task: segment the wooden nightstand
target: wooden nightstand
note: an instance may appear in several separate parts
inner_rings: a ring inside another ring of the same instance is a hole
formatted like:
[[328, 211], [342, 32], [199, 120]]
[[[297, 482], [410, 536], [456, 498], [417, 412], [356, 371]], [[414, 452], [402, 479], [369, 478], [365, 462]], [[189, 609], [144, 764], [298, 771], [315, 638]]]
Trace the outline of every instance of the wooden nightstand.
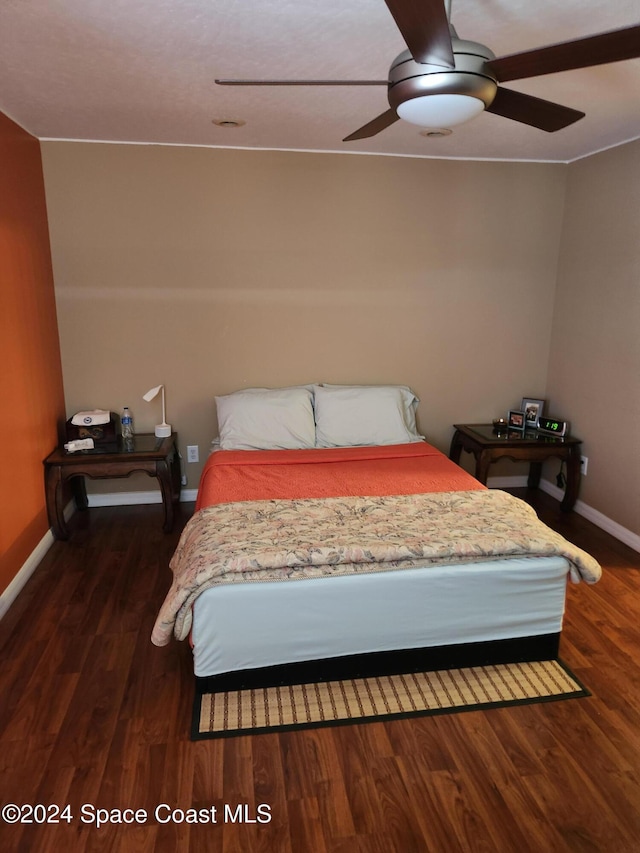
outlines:
[[120, 444], [118, 451], [108, 452], [96, 450], [68, 453], [62, 448], [56, 448], [44, 461], [46, 502], [49, 522], [57, 539], [69, 539], [69, 531], [64, 518], [63, 507], [64, 483], [69, 479], [76, 505], [79, 510], [85, 510], [88, 506], [84, 476], [96, 479], [127, 477], [134, 472], [142, 471], [159, 480], [164, 510], [163, 530], [168, 533], [172, 529], [174, 517], [174, 505], [180, 498], [180, 466], [177, 448], [177, 434], [173, 433], [169, 438], [157, 438], [152, 434], [138, 434], [134, 436], [132, 448], [127, 450]]
[[543, 461], [549, 458], [556, 457], [566, 462], [567, 468], [565, 496], [561, 503], [561, 509], [566, 512], [571, 511], [577, 499], [580, 481], [580, 450], [581, 440], [571, 436], [561, 437], [540, 433], [535, 430], [497, 432], [491, 424], [456, 424], [449, 455], [450, 459], [458, 464], [463, 449], [473, 454], [476, 461], [475, 477], [482, 483], [486, 484], [489, 466], [498, 459], [507, 458], [517, 461], [528, 461], [530, 465], [528, 484], [529, 488], [538, 488]]

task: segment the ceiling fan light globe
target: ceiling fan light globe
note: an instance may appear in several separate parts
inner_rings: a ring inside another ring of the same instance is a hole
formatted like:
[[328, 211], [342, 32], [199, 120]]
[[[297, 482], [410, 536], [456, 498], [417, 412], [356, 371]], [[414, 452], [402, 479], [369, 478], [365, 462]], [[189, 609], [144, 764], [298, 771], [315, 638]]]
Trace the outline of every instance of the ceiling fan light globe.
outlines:
[[413, 98], [402, 103], [397, 108], [397, 114], [404, 121], [422, 127], [453, 127], [464, 123], [478, 116], [485, 108], [485, 102], [473, 96], [458, 94], [431, 94]]
[[493, 53], [483, 45], [454, 38], [452, 42], [456, 68], [447, 69], [438, 66], [416, 62], [408, 51], [401, 53], [394, 61], [389, 72], [388, 100], [390, 105], [401, 119], [421, 127], [452, 127], [466, 122], [476, 117], [493, 102], [497, 91], [497, 81], [487, 63], [493, 57]]

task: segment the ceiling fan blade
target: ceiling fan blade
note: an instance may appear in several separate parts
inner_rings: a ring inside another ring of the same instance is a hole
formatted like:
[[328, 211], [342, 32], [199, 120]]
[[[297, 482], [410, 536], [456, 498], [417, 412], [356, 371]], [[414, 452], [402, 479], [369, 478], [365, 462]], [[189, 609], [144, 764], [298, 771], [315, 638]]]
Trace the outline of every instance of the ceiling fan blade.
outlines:
[[349, 86], [361, 86], [388, 85], [388, 80], [320, 80], [322, 79], [310, 80], [262, 79], [215, 79], [215, 83], [219, 85], [238, 86]]
[[415, 61], [421, 63], [429, 63], [451, 68], [455, 66], [448, 20], [443, 0], [384, 0], [396, 23]]
[[394, 109], [390, 109], [380, 115], [359, 129], [342, 140], [344, 142], [368, 138], [373, 136], [384, 130], [400, 119]]
[[488, 64], [495, 74], [499, 82], [523, 79], [547, 74], [610, 63], [640, 57], [640, 24], [621, 29], [506, 56], [491, 60]]
[[554, 132], [564, 128], [584, 117], [585, 113], [545, 100], [534, 97], [523, 93], [500, 87], [493, 102], [485, 111], [529, 125], [548, 132]]

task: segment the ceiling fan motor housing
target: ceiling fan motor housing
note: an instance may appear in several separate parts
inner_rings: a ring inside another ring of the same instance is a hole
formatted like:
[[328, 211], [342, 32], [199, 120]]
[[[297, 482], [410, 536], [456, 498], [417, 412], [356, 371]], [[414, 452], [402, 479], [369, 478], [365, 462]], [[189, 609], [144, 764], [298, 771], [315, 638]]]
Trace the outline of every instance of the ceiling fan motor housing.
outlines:
[[389, 72], [388, 100], [391, 107], [397, 112], [399, 106], [415, 98], [420, 98], [431, 95], [464, 95], [476, 98], [484, 105], [484, 109], [491, 105], [497, 91], [497, 80], [486, 63], [496, 57], [491, 50], [482, 44], [453, 37], [452, 42], [453, 52], [455, 60], [455, 68], [449, 69], [441, 65], [416, 63], [408, 49], [400, 54], [393, 62]]

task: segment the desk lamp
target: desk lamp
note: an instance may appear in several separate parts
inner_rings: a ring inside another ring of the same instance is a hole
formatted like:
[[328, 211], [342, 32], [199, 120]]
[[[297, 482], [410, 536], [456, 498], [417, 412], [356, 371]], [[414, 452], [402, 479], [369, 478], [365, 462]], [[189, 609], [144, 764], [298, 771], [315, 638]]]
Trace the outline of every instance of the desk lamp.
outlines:
[[165, 394], [164, 385], [161, 384], [151, 389], [143, 395], [143, 399], [147, 402], [152, 401], [162, 390], [162, 423], [155, 426], [155, 436], [161, 438], [165, 438], [170, 436], [172, 431], [171, 425], [166, 423], [165, 412]]

